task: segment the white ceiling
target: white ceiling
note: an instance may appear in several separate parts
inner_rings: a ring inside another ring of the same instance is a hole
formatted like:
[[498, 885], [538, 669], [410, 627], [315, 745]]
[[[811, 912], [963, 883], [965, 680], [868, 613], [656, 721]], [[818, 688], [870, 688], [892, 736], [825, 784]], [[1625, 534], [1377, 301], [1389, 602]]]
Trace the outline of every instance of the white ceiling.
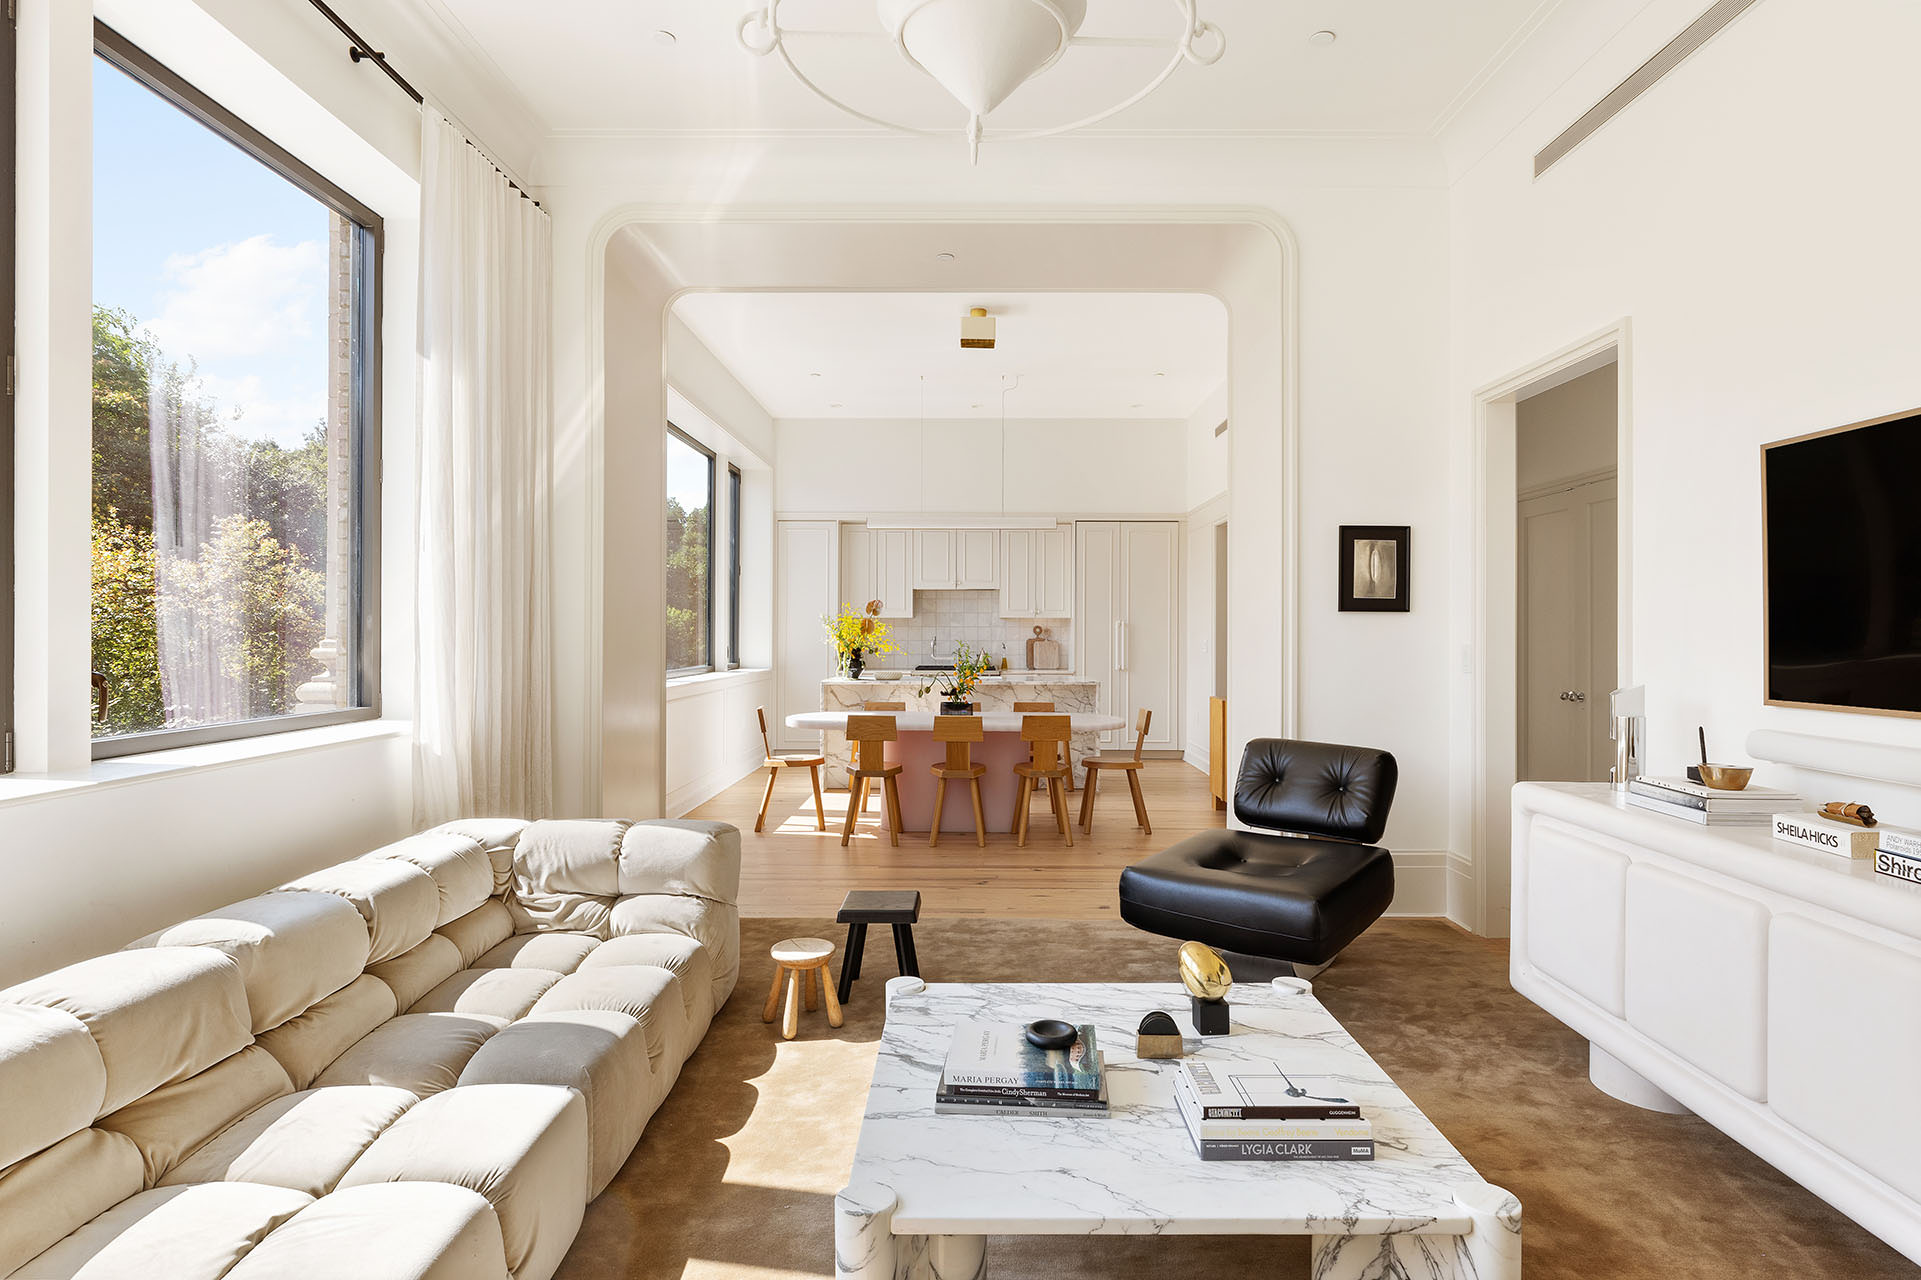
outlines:
[[[1228, 319], [1218, 300], [1197, 294], [1082, 293], [713, 293], [684, 295], [675, 313], [775, 418], [1000, 419], [1004, 385], [1008, 418], [1181, 420], [1194, 411], [1227, 377]], [[991, 350], [959, 348], [960, 319], [971, 306], [985, 306], [997, 319], [997, 347]]]
[[[1227, 53], [1214, 67], [1182, 66], [1158, 92], [1098, 128], [1124, 132], [1188, 134], [1400, 134], [1433, 132], [1560, 0], [1200, 0], [1200, 15], [1225, 30]], [[868, 129], [802, 90], [776, 57], [755, 58], [735, 43], [736, 22], [755, 0], [574, 0], [532, 7], [523, 0], [409, 0], [441, 20], [465, 55], [489, 64], [552, 132], [593, 134], [810, 133]], [[958, 127], [964, 120], [956, 104], [879, 40], [811, 42], [819, 57], [795, 54], [822, 85], [858, 106], [925, 127]], [[1166, 60], [1160, 51], [1080, 47], [1013, 96], [988, 122], [1006, 128], [1065, 123], [1125, 97]], [[1173, 0], [1091, 0], [1082, 35], [1160, 36], [1178, 26]], [[784, 27], [879, 32], [874, 0], [782, 0]], [[1309, 36], [1323, 28], [1337, 33], [1334, 44], [1310, 44]]]

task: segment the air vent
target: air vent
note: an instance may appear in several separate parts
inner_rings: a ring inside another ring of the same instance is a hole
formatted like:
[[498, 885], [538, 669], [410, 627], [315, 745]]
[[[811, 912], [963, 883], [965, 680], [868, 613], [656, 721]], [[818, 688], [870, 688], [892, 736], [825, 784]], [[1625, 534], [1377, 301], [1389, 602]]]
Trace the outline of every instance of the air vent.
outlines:
[[1753, 4], [1756, 0], [1720, 0], [1704, 13], [1534, 157], [1534, 175], [1537, 179], [1548, 169], [1665, 76]]

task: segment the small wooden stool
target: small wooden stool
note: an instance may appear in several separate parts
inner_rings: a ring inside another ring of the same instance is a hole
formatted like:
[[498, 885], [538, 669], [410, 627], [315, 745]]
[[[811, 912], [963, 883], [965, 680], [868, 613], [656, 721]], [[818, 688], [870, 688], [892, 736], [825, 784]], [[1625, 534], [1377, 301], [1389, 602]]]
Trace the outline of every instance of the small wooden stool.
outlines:
[[867, 927], [872, 922], [892, 925], [900, 976], [920, 976], [912, 926], [917, 921], [921, 903], [920, 892], [911, 890], [856, 890], [848, 892], [836, 917], [837, 922], [848, 924], [846, 950], [839, 985], [839, 1000], [846, 1003], [851, 997], [852, 983], [859, 978]]
[[779, 1006], [783, 976], [787, 981], [782, 1037], [791, 1040], [797, 1035], [800, 1005], [803, 999], [808, 1012], [817, 1008], [816, 986], [825, 1003], [830, 1026], [837, 1028], [843, 1025], [842, 1010], [833, 985], [829, 965], [834, 945], [828, 940], [814, 938], [793, 938], [776, 943], [770, 950], [774, 965], [774, 977], [763, 1013], [763, 1022], [771, 1023]]

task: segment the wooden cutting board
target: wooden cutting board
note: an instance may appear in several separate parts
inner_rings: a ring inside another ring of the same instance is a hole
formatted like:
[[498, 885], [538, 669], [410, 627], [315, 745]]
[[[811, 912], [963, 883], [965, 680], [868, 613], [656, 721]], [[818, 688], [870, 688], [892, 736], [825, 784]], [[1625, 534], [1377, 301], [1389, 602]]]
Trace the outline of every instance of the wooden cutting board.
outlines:
[[1061, 653], [1059, 643], [1049, 638], [1036, 636], [1029, 639], [1026, 643], [1026, 656], [1028, 670], [1058, 670], [1061, 665]]

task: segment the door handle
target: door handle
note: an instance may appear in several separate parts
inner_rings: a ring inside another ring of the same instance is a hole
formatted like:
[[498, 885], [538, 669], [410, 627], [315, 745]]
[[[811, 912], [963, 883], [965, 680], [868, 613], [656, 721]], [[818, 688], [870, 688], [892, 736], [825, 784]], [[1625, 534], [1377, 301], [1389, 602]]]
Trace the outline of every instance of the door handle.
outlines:
[[1126, 651], [1126, 622], [1119, 620], [1115, 621], [1115, 670], [1122, 671], [1127, 670]]

